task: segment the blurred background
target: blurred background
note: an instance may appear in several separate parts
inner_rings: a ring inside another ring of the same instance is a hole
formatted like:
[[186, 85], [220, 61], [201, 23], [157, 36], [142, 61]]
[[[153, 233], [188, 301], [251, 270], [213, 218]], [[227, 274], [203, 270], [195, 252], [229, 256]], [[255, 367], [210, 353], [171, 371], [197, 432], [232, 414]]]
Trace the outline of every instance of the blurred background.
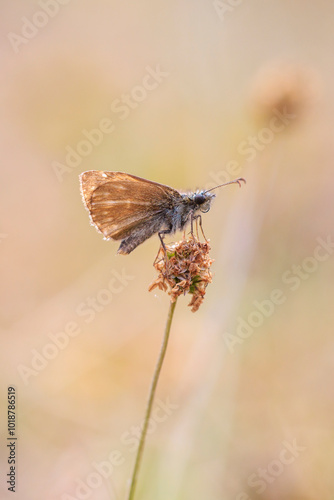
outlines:
[[[210, 239], [214, 277], [201, 308], [193, 314], [188, 306], [190, 296], [179, 298], [145, 450], [136, 498], [148, 500], [223, 499], [248, 500], [333, 500], [334, 432], [334, 396], [333, 281], [334, 277], [333, 178], [334, 83], [333, 46], [334, 3], [327, 1], [208, 1], [130, 2], [74, 0], [11, 1], [1, 3], [1, 216], [0, 220], [1, 284], [1, 470], [8, 472], [6, 440], [7, 386], [17, 387], [17, 498], [25, 500], [125, 499], [150, 382], [162, 338], [169, 303], [168, 294], [147, 289], [156, 276], [152, 264], [160, 244], [156, 235], [125, 257], [116, 254], [118, 242], [106, 242], [91, 226], [79, 192], [78, 174], [88, 169], [124, 171], [184, 190], [207, 188], [243, 175], [247, 185], [223, 187], [203, 221], [206, 236]], [[1, 498], [12, 498], [5, 479], [2, 475]]]

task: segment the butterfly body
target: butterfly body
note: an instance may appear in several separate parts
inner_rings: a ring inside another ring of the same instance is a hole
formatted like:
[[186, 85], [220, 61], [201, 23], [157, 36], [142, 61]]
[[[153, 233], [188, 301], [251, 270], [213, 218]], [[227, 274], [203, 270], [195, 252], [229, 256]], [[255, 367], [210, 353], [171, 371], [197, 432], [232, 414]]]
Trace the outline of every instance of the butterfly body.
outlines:
[[92, 225], [103, 234], [106, 239], [122, 240], [117, 253], [128, 254], [133, 251], [136, 247], [157, 232], [162, 242], [162, 236], [184, 229], [188, 223], [193, 221], [196, 212], [200, 211], [204, 213], [210, 209], [211, 201], [216, 196], [208, 191], [198, 191], [194, 193], [181, 193], [173, 188], [128, 174], [120, 172], [87, 171], [80, 175], [81, 190], [84, 203], [89, 212]]

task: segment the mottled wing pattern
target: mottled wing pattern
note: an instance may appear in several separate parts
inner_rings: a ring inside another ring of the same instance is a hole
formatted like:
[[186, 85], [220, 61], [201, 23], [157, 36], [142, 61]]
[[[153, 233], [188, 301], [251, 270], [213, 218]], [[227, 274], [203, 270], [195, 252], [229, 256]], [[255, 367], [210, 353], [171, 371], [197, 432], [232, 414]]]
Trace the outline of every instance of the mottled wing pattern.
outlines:
[[145, 223], [150, 224], [150, 219], [167, 209], [173, 209], [173, 201], [181, 198], [179, 192], [170, 187], [128, 174], [120, 172], [88, 171], [80, 175], [81, 190], [84, 203], [89, 212], [92, 223], [107, 239], [111, 238], [117, 240], [128, 237], [135, 228]]

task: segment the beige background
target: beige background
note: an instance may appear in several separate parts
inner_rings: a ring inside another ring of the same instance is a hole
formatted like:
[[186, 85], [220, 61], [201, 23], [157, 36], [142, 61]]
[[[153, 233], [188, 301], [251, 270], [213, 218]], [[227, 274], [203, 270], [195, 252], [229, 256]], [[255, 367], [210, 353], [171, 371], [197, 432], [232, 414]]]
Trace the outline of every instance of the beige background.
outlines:
[[[333, 499], [334, 434], [333, 247], [319, 249], [319, 241], [333, 240], [333, 132], [334, 126], [333, 3], [329, 1], [179, 1], [160, 2], [70, 1], [61, 3], [12, 0], [1, 5], [1, 217], [0, 221], [1, 309], [1, 471], [6, 471], [6, 386], [16, 385], [18, 426], [17, 498], [26, 500], [78, 498], [78, 481], [100, 481], [93, 464], [115, 460], [113, 473], [85, 493], [89, 499], [124, 499], [134, 460], [135, 434], [143, 416], [146, 397], [168, 310], [168, 296], [147, 290], [155, 275], [152, 263], [158, 248], [158, 237], [153, 237], [127, 257], [116, 255], [117, 243], [107, 242], [91, 227], [80, 198], [78, 174], [88, 169], [120, 170], [186, 190], [208, 186], [241, 175], [248, 180], [242, 189], [232, 186], [220, 191], [209, 213], [204, 216], [204, 227], [212, 247], [214, 280], [199, 311], [193, 315], [187, 307], [189, 297], [179, 298], [169, 348], [158, 389], [159, 406], [151, 426], [137, 493], [137, 499], [328, 500]], [[68, 148], [78, 148], [84, 140], [88, 153], [59, 175], [59, 164], [65, 165]], [[97, 128], [102, 122], [114, 126], [90, 147], [84, 132]], [[142, 89], [147, 73], [158, 67], [164, 73], [155, 89]], [[267, 317], [255, 306], [270, 298], [280, 303], [266, 303]], [[2, 477], [1, 498], [13, 498]], [[129, 95], [133, 98], [121, 114], [119, 103]], [[272, 121], [274, 116], [283, 115], [286, 121]], [[285, 450], [298, 444], [295, 454]]]

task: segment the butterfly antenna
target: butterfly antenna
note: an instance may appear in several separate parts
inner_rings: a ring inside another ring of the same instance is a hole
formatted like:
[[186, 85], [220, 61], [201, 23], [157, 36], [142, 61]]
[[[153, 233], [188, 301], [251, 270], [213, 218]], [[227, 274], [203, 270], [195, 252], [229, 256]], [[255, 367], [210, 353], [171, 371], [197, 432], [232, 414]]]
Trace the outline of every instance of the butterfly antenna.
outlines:
[[245, 179], [240, 177], [236, 179], [225, 183], [214, 187], [210, 189], [205, 191], [205, 193], [209, 192], [213, 190], [230, 184], [234, 184], [237, 183], [241, 188], [241, 182], [244, 182], [246, 185], [246, 181]]

